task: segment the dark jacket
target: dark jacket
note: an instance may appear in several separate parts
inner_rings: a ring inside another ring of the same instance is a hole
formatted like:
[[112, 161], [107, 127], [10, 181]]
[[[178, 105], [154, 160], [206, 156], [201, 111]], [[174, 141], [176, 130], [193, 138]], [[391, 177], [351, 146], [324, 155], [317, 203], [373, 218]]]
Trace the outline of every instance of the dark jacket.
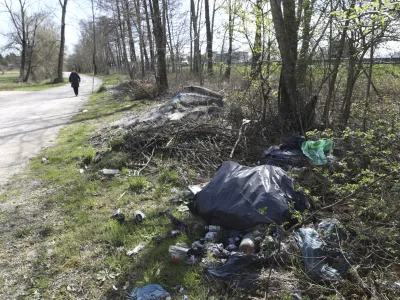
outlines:
[[81, 80], [79, 75], [78, 74], [78, 73], [71, 72], [70, 76], [69, 77], [69, 82], [71, 83], [71, 87], [79, 87], [80, 80]]

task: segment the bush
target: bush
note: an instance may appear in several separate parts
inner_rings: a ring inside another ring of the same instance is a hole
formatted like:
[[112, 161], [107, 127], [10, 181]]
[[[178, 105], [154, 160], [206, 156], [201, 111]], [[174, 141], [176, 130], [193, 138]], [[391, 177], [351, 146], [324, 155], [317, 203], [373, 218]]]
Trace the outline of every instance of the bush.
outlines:
[[142, 192], [148, 185], [148, 181], [147, 180], [144, 176], [139, 176], [141, 177], [134, 177], [130, 179], [129, 183], [129, 187], [131, 191], [138, 193]]

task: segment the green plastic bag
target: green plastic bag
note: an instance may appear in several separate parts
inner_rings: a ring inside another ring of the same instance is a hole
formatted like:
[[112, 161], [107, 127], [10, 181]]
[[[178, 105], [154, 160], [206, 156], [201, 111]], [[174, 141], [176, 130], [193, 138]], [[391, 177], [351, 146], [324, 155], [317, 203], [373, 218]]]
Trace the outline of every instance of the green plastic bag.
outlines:
[[302, 144], [302, 150], [303, 154], [307, 156], [314, 164], [318, 166], [327, 164], [328, 161], [326, 156], [325, 153], [332, 153], [333, 149], [333, 141], [325, 139], [326, 140], [312, 141], [304, 141]]

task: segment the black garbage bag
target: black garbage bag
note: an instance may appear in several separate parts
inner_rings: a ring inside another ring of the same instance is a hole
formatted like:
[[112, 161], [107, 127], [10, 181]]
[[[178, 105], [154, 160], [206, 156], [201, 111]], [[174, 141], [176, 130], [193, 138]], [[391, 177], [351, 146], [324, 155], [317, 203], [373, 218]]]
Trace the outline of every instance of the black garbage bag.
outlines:
[[207, 270], [207, 274], [224, 281], [230, 284], [243, 288], [247, 287], [260, 277], [261, 269], [263, 260], [260, 256], [254, 255], [250, 255], [236, 254], [238, 255], [231, 256], [223, 265], [215, 267], [210, 268]]
[[213, 178], [208, 185], [203, 188], [195, 197], [195, 212], [201, 216], [208, 224], [218, 225], [228, 229], [233, 229], [241, 231], [254, 227], [259, 224], [269, 224], [276, 223], [280, 225], [284, 223], [293, 221], [291, 218], [290, 207], [302, 212], [309, 207], [309, 202], [307, 198], [303, 193], [299, 192], [294, 189], [294, 182], [281, 168], [269, 165], [265, 165], [254, 167], [248, 167], [242, 166], [235, 162], [229, 161], [222, 164]]
[[304, 140], [305, 142], [305, 138], [301, 136], [294, 136], [286, 141], [282, 145], [278, 146], [272, 146], [265, 150], [263, 152], [259, 161], [259, 165], [271, 165], [280, 167], [286, 169], [293, 167], [302, 167], [306, 165], [307, 161], [307, 157], [303, 153], [301, 147]]
[[339, 221], [334, 219], [321, 222], [318, 227], [320, 233], [316, 230], [312, 228], [301, 228], [297, 231], [296, 231], [294, 236], [301, 250], [305, 266], [306, 272], [319, 279], [326, 280], [340, 280], [342, 275], [348, 271], [350, 267], [349, 262], [348, 264], [349, 259], [340, 246], [340, 242], [347, 238], [347, 233]]

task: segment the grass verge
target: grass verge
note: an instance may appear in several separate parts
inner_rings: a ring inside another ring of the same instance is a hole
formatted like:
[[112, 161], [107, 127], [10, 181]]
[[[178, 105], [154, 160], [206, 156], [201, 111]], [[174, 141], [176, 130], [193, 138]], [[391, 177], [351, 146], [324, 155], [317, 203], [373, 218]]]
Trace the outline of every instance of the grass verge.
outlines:
[[[92, 95], [85, 108], [87, 112], [74, 117], [71, 122], [62, 128], [55, 146], [47, 149], [31, 162], [26, 172], [13, 182], [8, 190], [0, 198], [4, 203], [18, 196], [26, 201], [19, 204], [18, 219], [24, 218], [24, 224], [10, 228], [10, 233], [0, 240], [3, 245], [0, 255], [5, 259], [18, 256], [23, 265], [28, 265], [21, 273], [11, 264], [3, 269], [5, 273], [13, 274], [13, 283], [4, 275], [0, 276], [3, 286], [0, 290], [0, 295], [19, 295], [26, 299], [75, 299], [79, 298], [94, 299], [125, 299], [126, 293], [134, 287], [152, 283], [162, 284], [169, 292], [174, 293], [173, 286], [182, 285], [191, 299], [206, 299], [209, 290], [199, 266], [188, 266], [183, 262], [173, 263], [168, 252], [169, 246], [178, 242], [190, 243], [194, 239], [183, 234], [158, 244], [151, 243], [153, 237], [165, 234], [172, 229], [168, 217], [158, 215], [160, 211], [167, 209], [171, 188], [179, 185], [178, 174], [160, 160], [159, 164], [160, 174], [136, 177], [130, 175], [129, 157], [125, 154], [112, 152], [109, 157], [105, 156], [97, 167], [90, 165], [86, 172], [85, 167], [96, 155], [93, 137], [102, 130], [104, 124], [117, 120], [127, 111], [139, 112], [150, 105], [149, 101], [134, 102], [113, 100], [108, 92], [100, 92]], [[117, 167], [121, 170], [118, 176], [106, 177], [99, 171], [99, 167]], [[120, 207], [129, 221], [121, 224], [109, 218]], [[138, 209], [144, 212], [147, 216], [144, 222], [138, 225], [130, 221]], [[126, 252], [143, 242], [146, 246], [137, 256], [127, 256]], [[102, 77], [104, 86], [117, 83], [121, 78], [115, 75]], [[24, 252], [5, 246], [11, 239], [17, 239]], [[14, 216], [3, 215], [2, 223], [12, 222]], [[175, 212], [177, 217], [184, 218], [189, 214]], [[40, 157], [47, 157], [47, 163], [43, 164]], [[28, 216], [29, 207], [36, 210]], [[110, 143], [106, 140], [103, 147], [110, 147]], [[37, 194], [39, 185], [41, 193]]]
[[39, 83], [19, 83], [15, 82], [19, 77], [19, 73], [15, 72], [6, 72], [2, 75], [0, 75], [0, 91], [38, 91], [65, 85], [68, 82], [53, 84], [51, 79], [45, 80]]

